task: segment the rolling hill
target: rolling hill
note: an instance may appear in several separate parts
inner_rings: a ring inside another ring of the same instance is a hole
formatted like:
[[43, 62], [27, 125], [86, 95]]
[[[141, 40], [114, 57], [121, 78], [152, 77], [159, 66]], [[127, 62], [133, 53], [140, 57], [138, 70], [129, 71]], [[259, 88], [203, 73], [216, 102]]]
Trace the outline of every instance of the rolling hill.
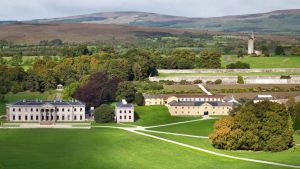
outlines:
[[278, 34], [300, 34], [300, 9], [293, 9], [289, 10], [282, 10], [265, 13], [242, 15], [218, 17], [206, 18], [192, 18], [186, 17], [165, 15], [152, 13], [138, 12], [116, 12], [98, 13], [66, 17], [49, 19], [41, 19], [29, 21], [25, 21], [28, 23], [83, 23], [106, 24], [138, 25], [141, 26], [166, 27], [176, 28], [197, 29], [217, 31], [230, 32], [254, 32]]

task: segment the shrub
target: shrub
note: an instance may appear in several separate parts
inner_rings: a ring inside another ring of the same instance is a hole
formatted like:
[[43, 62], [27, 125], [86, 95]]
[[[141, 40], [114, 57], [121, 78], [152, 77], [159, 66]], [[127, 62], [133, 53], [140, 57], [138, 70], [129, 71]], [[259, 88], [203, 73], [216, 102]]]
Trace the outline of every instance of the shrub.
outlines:
[[222, 80], [220, 79], [218, 79], [213, 83], [218, 84], [222, 84]]
[[206, 84], [214, 84], [214, 82], [210, 81], [206, 81]]
[[244, 80], [242, 76], [238, 76], [237, 83], [240, 84], [244, 84]]
[[185, 80], [181, 80], [180, 83], [180, 85], [185, 85], [189, 84], [189, 82]]
[[202, 84], [202, 80], [195, 80], [194, 79], [193, 84]]
[[134, 104], [135, 103], [139, 106], [145, 105], [144, 104], [144, 98], [142, 94], [143, 93], [136, 93], [135, 96]]
[[227, 65], [226, 68], [229, 69], [249, 69], [250, 68], [250, 64], [241, 62], [242, 61], [237, 61], [236, 63], [232, 63]]
[[106, 123], [113, 122], [114, 120], [114, 109], [110, 106], [106, 104], [102, 104], [102, 105], [94, 110], [94, 118], [96, 123]]

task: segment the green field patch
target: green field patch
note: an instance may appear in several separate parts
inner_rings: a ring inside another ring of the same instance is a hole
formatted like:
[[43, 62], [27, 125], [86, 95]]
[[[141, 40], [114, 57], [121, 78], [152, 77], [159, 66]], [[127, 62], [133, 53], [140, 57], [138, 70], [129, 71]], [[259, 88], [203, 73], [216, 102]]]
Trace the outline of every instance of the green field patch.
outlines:
[[97, 169], [101, 168], [114, 169], [122, 169], [126, 168], [137, 169], [145, 168], [158, 169], [182, 169], [184, 168], [195, 169], [204, 167], [208, 169], [225, 168], [231, 169], [250, 168], [259, 168], [263, 169], [274, 168], [280, 168], [280, 167], [235, 160], [217, 156], [194, 150], [169, 143], [136, 134], [117, 129], [102, 129], [81, 130], [51, 129], [43, 129], [1, 130], [0, 135], [0, 168], [3, 169], [68, 169]]
[[135, 107], [135, 116], [138, 118], [136, 122], [131, 124], [143, 126], [148, 126], [165, 124], [169, 123], [173, 123], [177, 122], [191, 120], [198, 119], [201, 117], [179, 117], [171, 116], [166, 106], [139, 106]]
[[241, 58], [237, 58], [237, 56], [222, 56], [221, 61], [221, 63], [222, 67], [226, 68], [226, 64], [227, 65], [231, 63], [235, 63], [237, 61], [246, 62], [244, 63], [249, 63], [251, 68], [300, 68], [300, 56], [281, 56], [263, 57], [259, 57], [245, 56]]
[[213, 130], [213, 125], [217, 119], [211, 119], [207, 120], [204, 120], [192, 122], [180, 124], [173, 125], [161, 127], [151, 128], [151, 130], [167, 132], [183, 134], [195, 135], [200, 136], [208, 136]]
[[[253, 72], [243, 73], [230, 72], [226, 73], [159, 73], [159, 77], [182, 77], [199, 76], [279, 76], [296, 75], [300, 75], [300, 73], [288, 72]], [[299, 63], [300, 65], [300, 62]]]
[[300, 160], [299, 162], [300, 156], [300, 152], [299, 148], [294, 147], [288, 150], [281, 152], [266, 152], [258, 151], [260, 152], [246, 151], [229, 151], [225, 150], [215, 149], [210, 142], [209, 139], [203, 139], [180, 136], [169, 135], [165, 134], [154, 133], [150, 133], [146, 133], [149, 134], [168, 139], [182, 143], [202, 148], [216, 152], [234, 156], [239, 157], [252, 158], [250, 159], [262, 160], [281, 163], [296, 165], [300, 165]]

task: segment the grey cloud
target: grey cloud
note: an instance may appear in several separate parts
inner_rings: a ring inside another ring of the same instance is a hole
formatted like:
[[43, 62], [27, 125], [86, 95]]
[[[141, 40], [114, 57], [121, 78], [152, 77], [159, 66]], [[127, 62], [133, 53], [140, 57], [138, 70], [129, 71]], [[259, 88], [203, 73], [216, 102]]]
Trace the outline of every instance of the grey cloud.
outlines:
[[42, 18], [49, 18], [66, 16], [99, 12], [122, 11], [138, 11], [159, 13], [164, 14], [197, 17], [206, 17], [230, 15], [265, 12], [282, 9], [291, 9], [300, 8], [300, 0], [0, 0], [0, 20], [24, 20]]

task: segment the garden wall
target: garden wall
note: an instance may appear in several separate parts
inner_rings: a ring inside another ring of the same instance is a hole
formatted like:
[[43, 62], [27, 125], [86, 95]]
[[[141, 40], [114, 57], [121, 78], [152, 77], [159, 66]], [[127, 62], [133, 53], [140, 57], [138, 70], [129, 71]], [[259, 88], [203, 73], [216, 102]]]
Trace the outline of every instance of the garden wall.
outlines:
[[[183, 80], [189, 81], [192, 82], [196, 80], [202, 80], [203, 83], [206, 83], [208, 81], [214, 81], [218, 79], [221, 79], [223, 84], [236, 84], [237, 82], [237, 76], [180, 76], [176, 77], [149, 77], [149, 80], [152, 81], [163, 81], [161, 80], [179, 82]], [[244, 78], [245, 84], [300, 84], [300, 76], [291, 76], [291, 79], [280, 79], [281, 76], [243, 76]]]
[[158, 73], [242, 73], [259, 72], [285, 72], [296, 73], [300, 73], [300, 68], [268, 68], [266, 69], [158, 69]]

